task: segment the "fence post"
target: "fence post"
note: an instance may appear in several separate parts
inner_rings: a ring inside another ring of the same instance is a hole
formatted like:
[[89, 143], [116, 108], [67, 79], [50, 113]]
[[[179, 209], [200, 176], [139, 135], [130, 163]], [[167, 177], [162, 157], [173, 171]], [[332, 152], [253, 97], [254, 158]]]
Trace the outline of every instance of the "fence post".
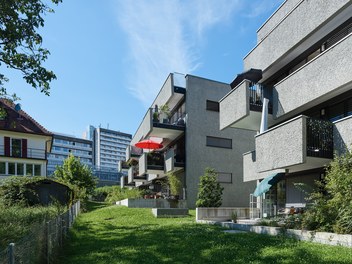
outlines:
[[10, 243], [8, 248], [9, 250], [8, 257], [9, 255], [9, 264], [15, 264], [15, 257], [14, 253], [15, 247], [15, 243]]
[[48, 222], [46, 222], [46, 257], [47, 261], [45, 261], [49, 264], [50, 262], [50, 232], [49, 227], [50, 229], [50, 223]]

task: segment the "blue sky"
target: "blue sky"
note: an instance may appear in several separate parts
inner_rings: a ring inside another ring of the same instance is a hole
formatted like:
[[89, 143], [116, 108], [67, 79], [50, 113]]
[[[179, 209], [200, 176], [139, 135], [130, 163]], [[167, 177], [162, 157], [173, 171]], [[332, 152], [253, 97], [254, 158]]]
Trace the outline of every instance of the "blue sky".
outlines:
[[8, 92], [16, 92], [21, 98], [22, 109], [26, 111], [48, 130], [81, 137], [86, 128], [90, 124], [134, 134], [144, 115], [170, 72], [177, 72], [194, 75], [223, 82], [230, 83], [236, 75], [242, 71], [242, 59], [256, 44], [256, 31], [284, 0], [103, 0], [64, 0], [61, 4], [54, 8], [56, 13], [45, 16], [45, 27], [40, 31], [44, 40], [43, 46], [50, 50], [51, 54], [45, 65], [57, 74], [57, 80], [52, 82], [50, 97], [46, 96], [27, 85], [22, 79], [21, 75], [13, 71], [5, 72], [10, 79]]

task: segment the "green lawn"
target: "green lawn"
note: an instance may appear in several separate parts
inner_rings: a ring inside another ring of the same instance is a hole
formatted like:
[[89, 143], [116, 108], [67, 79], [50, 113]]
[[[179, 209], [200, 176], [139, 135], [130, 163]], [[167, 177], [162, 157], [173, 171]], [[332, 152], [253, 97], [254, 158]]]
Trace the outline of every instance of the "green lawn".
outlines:
[[314, 263], [352, 263], [352, 249], [302, 242], [284, 238], [259, 235], [251, 233], [237, 234], [225, 234], [220, 227], [210, 225], [198, 224], [194, 222], [194, 210], [189, 218], [154, 218], [150, 209], [134, 209], [122, 207], [110, 206], [106, 207], [98, 204], [90, 204], [90, 212], [82, 214], [78, 217], [74, 226], [71, 231], [71, 237], [58, 263], [150, 263], [260, 263]]

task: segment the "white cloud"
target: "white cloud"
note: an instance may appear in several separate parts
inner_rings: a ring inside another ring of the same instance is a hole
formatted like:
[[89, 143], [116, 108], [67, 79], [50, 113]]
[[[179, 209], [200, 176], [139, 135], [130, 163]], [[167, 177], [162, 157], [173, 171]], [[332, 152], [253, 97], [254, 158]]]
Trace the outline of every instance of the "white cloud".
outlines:
[[251, 5], [248, 8], [247, 13], [245, 13], [245, 17], [254, 18], [266, 13], [269, 11], [274, 9], [274, 8], [279, 6], [283, 1], [281, 0], [255, 0], [257, 1], [252, 1]]
[[117, 13], [119, 24], [126, 34], [131, 56], [130, 63], [127, 67], [133, 66], [130, 72], [129, 88], [132, 93], [148, 107], [153, 100], [167, 76], [171, 72], [191, 73], [201, 65], [200, 56], [198, 53], [198, 46], [207, 30], [214, 26], [222, 23], [226, 23], [236, 9], [239, 8], [239, 0], [195, 0], [191, 1], [173, 0], [150, 0], [146, 1], [138, 0], [128, 1], [122, 0], [118, 2]]

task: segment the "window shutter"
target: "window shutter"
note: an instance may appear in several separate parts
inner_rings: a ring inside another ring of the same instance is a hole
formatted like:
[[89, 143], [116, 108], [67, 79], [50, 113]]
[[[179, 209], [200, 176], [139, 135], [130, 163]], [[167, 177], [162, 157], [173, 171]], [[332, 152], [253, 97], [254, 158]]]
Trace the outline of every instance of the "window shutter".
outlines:
[[27, 139], [22, 139], [22, 156], [23, 158], [27, 158]]
[[9, 157], [10, 155], [10, 138], [8, 137], [4, 137], [4, 155]]

